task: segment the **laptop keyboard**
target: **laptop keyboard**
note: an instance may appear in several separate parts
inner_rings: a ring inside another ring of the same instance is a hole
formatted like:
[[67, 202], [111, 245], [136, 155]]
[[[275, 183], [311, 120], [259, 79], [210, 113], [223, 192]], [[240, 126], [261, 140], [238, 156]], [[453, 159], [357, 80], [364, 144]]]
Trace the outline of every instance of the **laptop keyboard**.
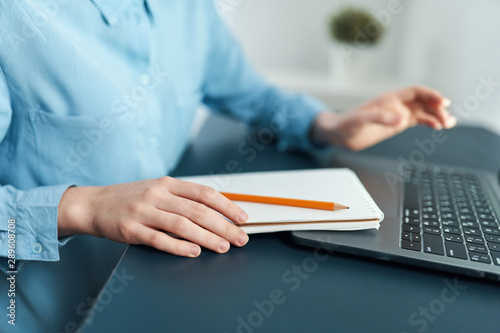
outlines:
[[463, 173], [450, 168], [429, 167], [421, 169], [417, 168], [407, 169], [405, 176], [405, 191], [401, 243], [402, 248], [409, 250], [418, 251], [440, 256], [445, 256], [478, 262], [490, 265], [494, 264], [500, 266], [500, 231], [498, 218], [492, 207], [491, 202], [478, 176], [471, 173]]

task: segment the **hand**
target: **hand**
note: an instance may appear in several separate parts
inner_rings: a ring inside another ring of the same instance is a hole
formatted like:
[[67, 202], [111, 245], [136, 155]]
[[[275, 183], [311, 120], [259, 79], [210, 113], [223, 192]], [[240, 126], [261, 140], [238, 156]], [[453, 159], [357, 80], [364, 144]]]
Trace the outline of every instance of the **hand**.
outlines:
[[332, 144], [345, 147], [354, 150], [364, 149], [393, 136], [410, 127], [420, 124], [426, 125], [437, 130], [445, 128], [450, 128], [456, 125], [456, 118], [450, 115], [446, 109], [452, 103], [437, 92], [429, 88], [421, 86], [415, 86], [386, 94], [341, 114], [336, 114], [329, 112], [321, 113], [316, 119], [313, 125], [311, 135], [314, 142], [321, 144]]
[[[244, 246], [249, 238], [243, 230], [224, 219], [217, 212], [233, 221], [244, 222], [248, 218], [245, 212], [234, 203], [212, 188], [169, 177], [163, 178], [148, 180], [102, 187], [73, 187], [66, 190], [62, 197], [59, 205], [58, 220], [59, 237], [72, 234], [81, 233], [107, 238], [115, 241], [133, 244], [144, 244], [166, 252], [181, 256], [196, 257], [201, 253], [200, 245], [219, 253], [228, 252], [231, 243], [237, 246]], [[169, 235], [165, 232], [172, 233], [186, 240]]]

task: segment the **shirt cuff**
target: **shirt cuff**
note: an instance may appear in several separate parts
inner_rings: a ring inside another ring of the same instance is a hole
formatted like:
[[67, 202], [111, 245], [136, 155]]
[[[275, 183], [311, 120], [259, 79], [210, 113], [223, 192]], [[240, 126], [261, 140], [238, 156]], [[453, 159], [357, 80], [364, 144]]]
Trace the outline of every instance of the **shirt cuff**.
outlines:
[[284, 99], [283, 107], [277, 113], [276, 117], [280, 117], [284, 119], [285, 128], [278, 137], [277, 149], [282, 150], [292, 150], [313, 151], [325, 148], [315, 144], [310, 140], [310, 132], [313, 124], [318, 114], [329, 109], [325, 104], [310, 96], [301, 94], [287, 94]]
[[[66, 244], [72, 237], [64, 237], [58, 240], [58, 226], [57, 222], [58, 212], [58, 206], [61, 198], [66, 189], [75, 185], [71, 184], [64, 185], [48, 186], [35, 188], [24, 192], [18, 191], [15, 196], [17, 199], [17, 207], [14, 212], [14, 216], [9, 221], [9, 231], [0, 233], [0, 244], [6, 244], [10, 233], [15, 235], [15, 259], [18, 269], [20, 266], [18, 261], [28, 260], [31, 261], [59, 261], [59, 248]], [[7, 257], [7, 247], [0, 249], [0, 255]], [[3, 260], [1, 260], [0, 268], [4, 270]]]

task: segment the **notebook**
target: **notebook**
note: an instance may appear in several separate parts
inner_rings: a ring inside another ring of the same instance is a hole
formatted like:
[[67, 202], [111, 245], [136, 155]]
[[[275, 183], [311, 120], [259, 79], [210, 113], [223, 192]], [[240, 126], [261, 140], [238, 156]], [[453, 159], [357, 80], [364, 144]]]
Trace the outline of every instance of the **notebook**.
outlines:
[[249, 234], [256, 233], [303, 230], [353, 230], [378, 229], [384, 216], [355, 173], [350, 169], [329, 168], [331, 169], [321, 169], [290, 171], [257, 172], [251, 173], [186, 177], [181, 179], [212, 187], [219, 191], [246, 194], [309, 200], [336, 202], [348, 206], [350, 208], [332, 211], [246, 202], [239, 201], [235, 202], [249, 215], [249, 220], [240, 226]]

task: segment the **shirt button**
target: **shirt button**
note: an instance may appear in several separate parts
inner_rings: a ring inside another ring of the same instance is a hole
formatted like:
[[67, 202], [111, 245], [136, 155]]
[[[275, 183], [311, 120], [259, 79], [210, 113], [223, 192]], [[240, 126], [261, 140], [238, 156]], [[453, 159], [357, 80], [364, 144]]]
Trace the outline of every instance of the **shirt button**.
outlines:
[[151, 82], [151, 78], [150, 75], [146, 74], [142, 74], [139, 79], [140, 84], [144, 86], [149, 86]]
[[37, 254], [41, 253], [42, 249], [42, 245], [40, 243], [37, 243], [33, 244], [32, 248], [32, 252], [36, 254]]

